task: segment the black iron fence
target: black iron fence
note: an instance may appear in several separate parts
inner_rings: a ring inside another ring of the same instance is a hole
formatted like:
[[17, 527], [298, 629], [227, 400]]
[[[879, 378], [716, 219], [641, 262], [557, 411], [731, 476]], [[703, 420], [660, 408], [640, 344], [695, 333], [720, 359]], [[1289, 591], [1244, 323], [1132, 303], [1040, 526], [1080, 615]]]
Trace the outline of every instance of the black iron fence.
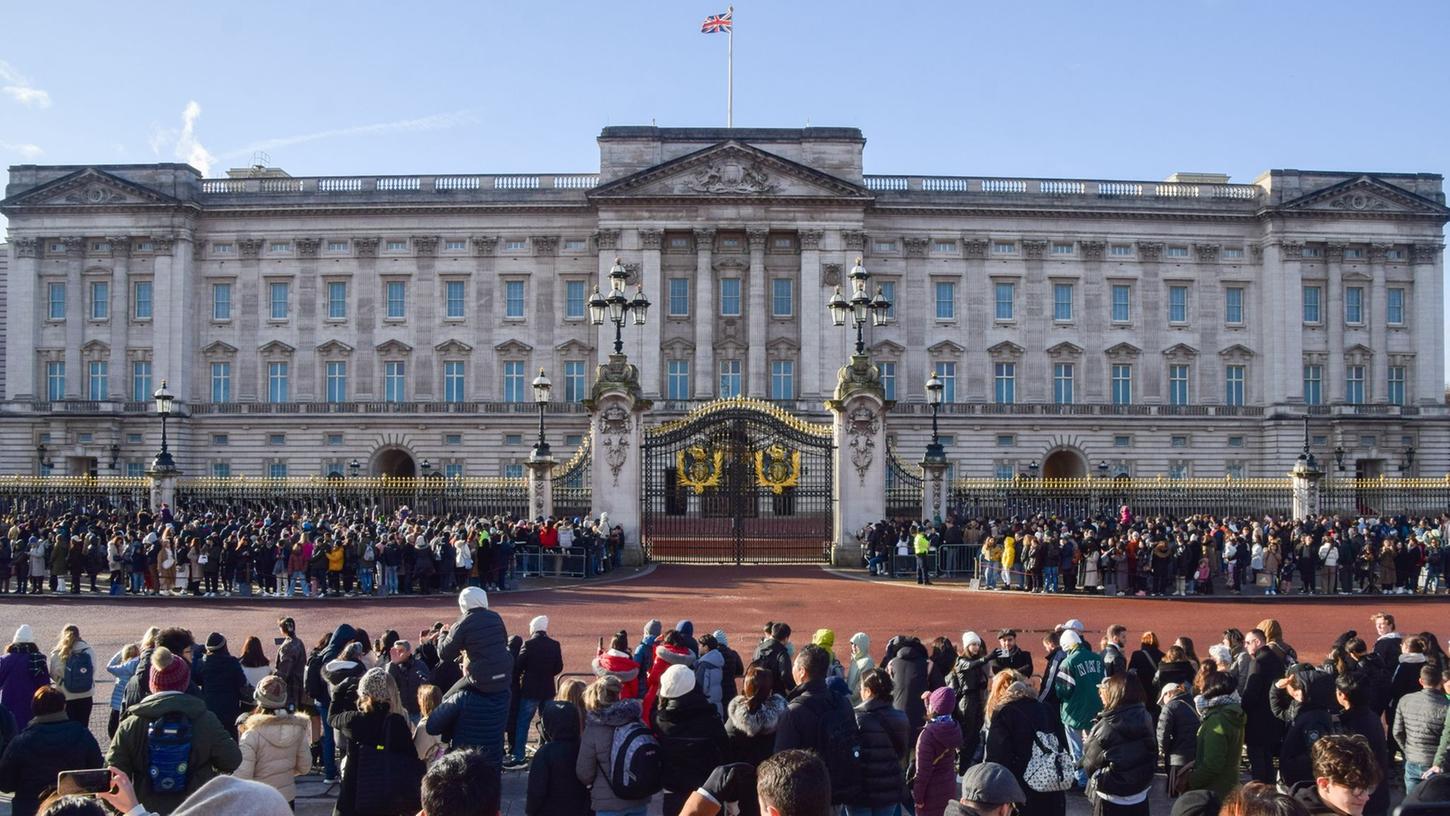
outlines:
[[570, 460], [555, 468], [551, 476], [553, 508], [555, 517], [574, 518], [583, 518], [590, 515], [592, 502], [591, 468], [592, 462], [590, 437], [586, 436]]

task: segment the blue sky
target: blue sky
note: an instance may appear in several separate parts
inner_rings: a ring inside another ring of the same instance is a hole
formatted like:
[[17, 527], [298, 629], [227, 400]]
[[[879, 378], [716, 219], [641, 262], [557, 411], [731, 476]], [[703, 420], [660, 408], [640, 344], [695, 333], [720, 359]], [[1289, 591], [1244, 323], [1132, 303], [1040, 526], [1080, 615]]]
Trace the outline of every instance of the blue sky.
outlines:
[[[1443, 56], [1450, 2], [1337, 2], [1190, 0], [1167, 2], [768, 2], [743, 0], [735, 10], [735, 122], [737, 126], [850, 125], [865, 131], [867, 172], [1159, 179], [1178, 170], [1224, 172], [1245, 183], [1269, 167], [1436, 172], [1450, 171], [1450, 70]], [[259, 2], [12, 2], [4, 4], [0, 65], [0, 163], [192, 162], [218, 175], [262, 150], [293, 175], [369, 173], [588, 171], [597, 167], [596, 131], [607, 124], [724, 125], [725, 36], [698, 34], [700, 21], [727, 5], [704, 0], [598, 3], [548, 1], [503, 3]]]

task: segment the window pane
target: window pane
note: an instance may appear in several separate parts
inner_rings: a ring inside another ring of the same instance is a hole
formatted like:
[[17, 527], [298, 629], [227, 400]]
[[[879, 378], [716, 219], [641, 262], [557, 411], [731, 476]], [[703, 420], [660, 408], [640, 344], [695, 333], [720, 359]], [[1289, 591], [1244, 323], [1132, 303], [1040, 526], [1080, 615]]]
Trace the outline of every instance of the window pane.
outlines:
[[887, 400], [896, 400], [896, 362], [882, 362], [878, 364], [882, 387]]
[[342, 361], [329, 361], [326, 365], [326, 400], [331, 403], [338, 403], [346, 401], [347, 397], [346, 376], [346, 363]]
[[88, 367], [88, 400], [97, 401], [106, 399], [108, 387], [108, 363], [104, 361], [91, 361]]
[[64, 362], [47, 362], [46, 367], [46, 384], [47, 398], [51, 401], [58, 401], [64, 399], [65, 385], [65, 369]]
[[950, 320], [955, 318], [955, 284], [951, 282], [936, 282], [935, 287], [935, 309], [936, 319], [943, 320]]
[[1399, 325], [1404, 323], [1404, 298], [1405, 290], [1401, 288], [1389, 288], [1387, 292], [1387, 322], [1392, 325]]
[[1321, 385], [1322, 381], [1322, 367], [1318, 365], [1305, 365], [1304, 369], [1303, 386], [1305, 404], [1310, 405], [1322, 405]]
[[444, 365], [444, 402], [457, 403], [464, 401], [464, 363], [460, 361], [446, 361]]
[[273, 283], [269, 285], [270, 301], [270, 319], [281, 320], [288, 318], [289, 285], [285, 283]]
[[1132, 403], [1132, 372], [1131, 365], [1125, 364], [1114, 364], [1111, 369], [1111, 388], [1113, 404], [1124, 405]]
[[[581, 319], [585, 316], [586, 302], [585, 281], [572, 280], [565, 282], [566, 318], [575, 319]], [[460, 301], [461, 299], [461, 282], [460, 285]]]
[[1245, 404], [1245, 367], [1241, 365], [1228, 365], [1225, 370], [1225, 403], [1230, 406], [1241, 406]]
[[1345, 291], [1345, 322], [1350, 323], [1362, 323], [1362, 307], [1363, 287], [1347, 287]]
[[943, 403], [952, 403], [956, 401], [955, 392], [955, 362], [938, 362], [933, 364], [933, 371], [943, 384]]
[[719, 385], [718, 394], [719, 398], [733, 398], [741, 395], [741, 361], [737, 359], [720, 360]]
[[1053, 315], [1055, 321], [1071, 321], [1073, 316], [1073, 286], [1069, 284], [1054, 284], [1053, 289], [1054, 298], [1053, 305]]
[[722, 316], [739, 316], [741, 312], [741, 281], [737, 278], [722, 278], [720, 282], [720, 291], [721, 295], [720, 312]]
[[284, 362], [274, 362], [268, 364], [268, 402], [277, 403], [287, 402], [289, 397], [288, 364]]
[[66, 288], [64, 283], [50, 283], [48, 287], [48, 318], [52, 320], [61, 320], [65, 319], [66, 303]]
[[1225, 293], [1225, 319], [1227, 323], [1238, 324], [1243, 322], [1243, 296], [1244, 290], [1240, 287], [1229, 287]]
[[668, 316], [684, 317], [689, 315], [690, 311], [689, 296], [690, 298], [689, 278], [671, 278], [669, 282], [668, 299]]
[[896, 316], [896, 294], [895, 290], [896, 284], [894, 281], [883, 281], [879, 283], [882, 296], [886, 299], [889, 304], [886, 314], [887, 319], [894, 319]]
[[151, 370], [151, 363], [147, 361], [134, 361], [132, 373], [133, 377], [132, 400], [139, 402], [144, 402], [152, 399], [153, 394]]
[[214, 284], [212, 288], [213, 292], [213, 319], [220, 321], [231, 319], [231, 284]]
[[1169, 396], [1171, 405], [1188, 405], [1188, 365], [1176, 364], [1169, 367]]
[[1315, 286], [1307, 286], [1302, 288], [1303, 296], [1303, 323], [1320, 323], [1320, 288]]
[[1074, 386], [1074, 365], [1070, 363], [1058, 363], [1054, 365], [1053, 378], [1053, 386], [1054, 402], [1058, 404], [1073, 404]]
[[92, 282], [91, 287], [91, 320], [104, 320], [108, 318], [109, 310], [109, 282]]
[[793, 361], [782, 361], [778, 360], [771, 363], [771, 400], [789, 400], [794, 399], [794, 378]]
[[1171, 286], [1169, 292], [1170, 296], [1169, 311], [1169, 322], [1181, 323], [1187, 321], [1187, 299], [1188, 291], [1186, 286]]
[[1388, 377], [1387, 400], [1391, 405], [1405, 405], [1405, 366], [1390, 366], [1388, 370]]
[[397, 319], [405, 317], [405, 285], [401, 282], [394, 281], [386, 283], [386, 313], [388, 318]]
[[152, 283], [148, 281], [135, 283], [134, 290], [134, 315], [136, 319], [141, 320], [151, 319], [153, 314], [152, 292], [153, 288]]
[[1130, 318], [1130, 287], [1126, 285], [1112, 285], [1112, 322], [1127, 322]]
[[345, 319], [347, 315], [347, 286], [346, 282], [329, 282], [327, 286], [328, 298], [328, 319]]
[[524, 402], [524, 363], [520, 361], [505, 361], [504, 367], [503, 399], [507, 402]]
[[666, 385], [667, 399], [674, 400], [688, 400], [690, 395], [689, 370], [689, 362], [684, 360], [670, 360], [667, 364], [667, 381]]
[[525, 311], [525, 283], [521, 281], [509, 281], [505, 283], [506, 305], [505, 317], [514, 318], [523, 318]]
[[[465, 315], [465, 284], [461, 281], [448, 281], [446, 285], [446, 293], [445, 316], [449, 319], [462, 319]], [[579, 283], [582, 289], [583, 284]]]
[[565, 361], [564, 368], [565, 401], [571, 403], [580, 401], [586, 397], [585, 363], [581, 361]]
[[995, 320], [1010, 320], [1014, 319], [1015, 284], [1009, 283], [998, 283], [994, 285], [995, 305]]
[[230, 363], [211, 363], [211, 398], [213, 402], [231, 402], [230, 373]]
[[793, 313], [793, 282], [788, 279], [772, 279], [772, 315], [776, 317], [790, 317]]
[[384, 396], [386, 402], [403, 402], [405, 398], [405, 363], [398, 361], [385, 362], [385, 381]]
[[994, 400], [1000, 404], [1009, 404], [1015, 402], [1015, 363], [995, 363], [994, 368]]

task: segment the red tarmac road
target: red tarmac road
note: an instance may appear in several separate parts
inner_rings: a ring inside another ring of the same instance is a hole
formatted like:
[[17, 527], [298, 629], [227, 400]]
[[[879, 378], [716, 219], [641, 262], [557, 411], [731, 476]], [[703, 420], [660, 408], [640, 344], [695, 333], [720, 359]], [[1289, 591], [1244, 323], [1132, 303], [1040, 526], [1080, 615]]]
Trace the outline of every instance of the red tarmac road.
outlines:
[[[1338, 634], [1352, 627], [1371, 640], [1374, 629], [1369, 616], [1382, 607], [1395, 613], [1403, 632], [1429, 630], [1448, 640], [1444, 599], [1331, 597], [1307, 598], [1180, 600], [1029, 595], [1001, 592], [974, 592], [955, 586], [927, 589], [908, 582], [861, 581], [812, 567], [706, 567], [660, 566], [636, 578], [597, 584], [493, 594], [491, 601], [512, 633], [523, 633], [534, 615], [549, 615], [551, 635], [562, 641], [567, 672], [587, 672], [599, 638], [624, 628], [635, 643], [645, 620], [659, 617], [667, 628], [684, 617], [694, 621], [697, 635], [722, 627], [747, 659], [766, 620], [786, 620], [796, 631], [796, 643], [804, 643], [819, 626], [835, 630], [837, 655], [843, 659], [849, 655], [848, 638], [857, 630], [870, 634], [877, 657], [889, 638], [898, 633], [959, 638], [964, 629], [976, 630], [991, 644], [995, 630], [1006, 626], [1037, 633], [1073, 617], [1083, 620], [1094, 646], [1106, 625], [1123, 622], [1133, 634], [1152, 628], [1166, 644], [1179, 634], [1193, 637], [1202, 658], [1226, 626], [1248, 630], [1265, 617], [1279, 618], [1288, 641], [1306, 658], [1318, 658]], [[151, 625], [190, 627], [200, 641], [211, 631], [222, 631], [237, 655], [247, 634], [259, 635], [270, 657], [275, 618], [288, 613], [296, 618], [300, 635], [309, 646], [342, 621], [361, 626], [374, 636], [391, 627], [410, 638], [437, 620], [452, 622], [459, 614], [454, 599], [443, 596], [383, 601], [279, 599], [165, 600], [5, 595], [0, 601], [0, 638], [7, 639], [20, 623], [31, 624], [42, 646], [49, 648], [65, 623], [76, 623], [103, 661]], [[1040, 654], [1039, 636], [1022, 637], [1022, 645]]]

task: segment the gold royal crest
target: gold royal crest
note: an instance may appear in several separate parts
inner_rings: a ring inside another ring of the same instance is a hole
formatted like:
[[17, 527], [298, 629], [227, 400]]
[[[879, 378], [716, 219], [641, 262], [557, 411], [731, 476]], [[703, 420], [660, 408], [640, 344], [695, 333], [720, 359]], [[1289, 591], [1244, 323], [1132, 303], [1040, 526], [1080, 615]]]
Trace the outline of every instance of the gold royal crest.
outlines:
[[775, 444], [766, 449], [755, 452], [755, 466], [758, 486], [770, 488], [775, 494], [781, 494], [786, 488], [798, 486], [801, 469], [801, 455], [799, 451], [789, 451], [781, 444]]

